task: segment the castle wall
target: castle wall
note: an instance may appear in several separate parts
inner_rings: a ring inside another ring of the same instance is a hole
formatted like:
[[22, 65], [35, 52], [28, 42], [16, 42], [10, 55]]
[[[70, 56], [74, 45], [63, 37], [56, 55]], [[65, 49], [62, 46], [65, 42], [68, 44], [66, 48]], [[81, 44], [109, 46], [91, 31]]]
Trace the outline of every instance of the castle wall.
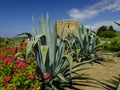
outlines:
[[65, 24], [63, 36], [64, 36], [68, 33], [70, 32], [75, 33], [76, 33], [77, 28], [78, 24], [78, 22], [77, 21], [69, 20], [60, 20], [62, 21], [58, 21], [57, 24], [58, 35], [60, 35], [60, 31], [61, 33], [63, 22]]

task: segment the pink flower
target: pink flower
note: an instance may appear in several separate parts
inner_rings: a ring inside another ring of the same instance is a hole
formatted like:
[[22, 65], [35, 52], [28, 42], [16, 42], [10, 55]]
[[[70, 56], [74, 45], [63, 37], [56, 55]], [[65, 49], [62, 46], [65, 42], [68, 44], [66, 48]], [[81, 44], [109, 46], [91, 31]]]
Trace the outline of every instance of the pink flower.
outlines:
[[17, 87], [15, 86], [13, 86], [13, 90], [17, 90]]
[[51, 75], [50, 73], [45, 73], [43, 77], [44, 79], [48, 79]]
[[23, 62], [19, 62], [19, 65], [21, 66], [25, 66], [27, 65]]
[[6, 76], [5, 75], [4, 80], [8, 82], [9, 81], [11, 80], [11, 76]]
[[3, 62], [6, 63], [10, 62], [10, 58], [4, 58]]
[[31, 79], [33, 79], [35, 76], [35, 74], [28, 74], [27, 77]]

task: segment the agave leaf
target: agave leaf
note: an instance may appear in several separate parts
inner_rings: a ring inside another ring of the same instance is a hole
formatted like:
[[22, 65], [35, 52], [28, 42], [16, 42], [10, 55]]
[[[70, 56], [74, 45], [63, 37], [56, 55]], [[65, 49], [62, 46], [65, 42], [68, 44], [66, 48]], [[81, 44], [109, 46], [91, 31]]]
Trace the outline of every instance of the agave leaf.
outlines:
[[114, 21], [119, 27], [120, 25], [120, 23], [119, 23], [115, 21]]
[[46, 21], [45, 32], [46, 34], [47, 44], [50, 48], [52, 42], [51, 41], [51, 36], [50, 27], [50, 23], [48, 13], [46, 19]]
[[41, 52], [42, 50], [41, 54], [42, 53], [43, 65], [45, 65], [46, 61], [46, 59], [48, 51], [48, 46], [44, 45], [46, 46], [41, 46]]
[[[78, 76], [78, 73], [76, 72], [88, 69], [91, 69], [89, 68], [81, 68], [77, 67], [79, 68], [75, 68], [71, 70], [72, 75], [73, 74], [77, 74]], [[66, 72], [65, 76], [66, 75], [69, 75], [70, 71]]]
[[31, 38], [33, 36], [29, 33], [25, 33], [27, 32], [19, 34], [18, 34], [15, 36], [27, 35], [28, 38]]
[[34, 22], [34, 18], [32, 14], [32, 18], [33, 24], [32, 28], [34, 35], [37, 35], [37, 33]]
[[38, 41], [39, 41], [39, 45], [41, 41], [40, 42], [40, 38], [44, 36], [44, 34], [37, 34], [39, 35], [35, 35], [34, 40], [35, 38], [33, 48], [35, 46]]
[[[29, 41], [27, 45], [26, 56], [26, 58], [31, 51], [34, 43], [33, 41]], [[32, 51], [32, 53], [33, 53], [33, 52]]]
[[55, 62], [56, 68], [58, 66], [63, 58], [64, 54], [64, 48], [65, 50], [64, 46], [65, 48], [64, 43], [63, 43], [58, 47], [58, 51], [56, 53], [56, 58]]
[[55, 64], [56, 53], [57, 49], [57, 22], [55, 20], [54, 25], [53, 32], [51, 38], [52, 38], [51, 49], [52, 56], [50, 57], [52, 57], [51, 60], [52, 58], [51, 63], [53, 63]]
[[37, 34], [35, 26], [32, 27], [32, 28], [34, 35], [38, 35]]
[[40, 31], [41, 34], [45, 34], [45, 27], [43, 17], [42, 15], [39, 21]]
[[61, 60], [56, 68], [55, 67], [54, 74], [57, 74], [61, 72], [60, 70], [61, 70], [64, 65], [64, 64], [66, 61], [65, 60]]
[[66, 56], [70, 64], [70, 68], [69, 66], [70, 70], [70, 75], [72, 75], [71, 70], [72, 72], [73, 62], [73, 57], [69, 55]]
[[120, 90], [120, 85], [119, 83], [117, 90]]
[[64, 82], [68, 82], [67, 81], [63, 75], [63, 74], [60, 73], [56, 76], [60, 77], [58, 78]]

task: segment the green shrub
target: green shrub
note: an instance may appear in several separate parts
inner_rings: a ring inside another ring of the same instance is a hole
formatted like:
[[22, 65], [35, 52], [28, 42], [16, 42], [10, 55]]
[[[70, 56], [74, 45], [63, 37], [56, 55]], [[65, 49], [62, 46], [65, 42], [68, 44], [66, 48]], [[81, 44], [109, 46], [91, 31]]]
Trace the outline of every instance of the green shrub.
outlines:
[[107, 26], [101, 26], [97, 31], [97, 35], [100, 37], [108, 38], [112, 38], [116, 36], [116, 32], [111, 25], [110, 27], [109, 25], [109, 29]]
[[4, 38], [0, 37], [0, 46], [1, 48], [4, 44]]
[[103, 49], [105, 51], [116, 51], [114, 52], [120, 51], [120, 42], [116, 40], [114, 41], [112, 41], [108, 43], [104, 44]]

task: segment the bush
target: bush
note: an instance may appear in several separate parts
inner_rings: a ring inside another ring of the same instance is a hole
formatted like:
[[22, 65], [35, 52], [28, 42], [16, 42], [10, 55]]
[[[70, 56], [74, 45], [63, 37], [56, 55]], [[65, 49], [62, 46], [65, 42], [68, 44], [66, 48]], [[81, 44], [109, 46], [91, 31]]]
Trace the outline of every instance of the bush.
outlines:
[[4, 44], [4, 38], [0, 37], [0, 46], [1, 48]]
[[106, 43], [103, 48], [103, 50], [108, 51], [116, 51], [114, 52], [120, 51], [120, 42], [115, 40], [116, 41], [109, 42], [111, 43]]
[[97, 31], [97, 35], [100, 37], [108, 38], [112, 38], [116, 36], [116, 32], [111, 25], [110, 27], [109, 25], [109, 29], [107, 26], [101, 26]]

